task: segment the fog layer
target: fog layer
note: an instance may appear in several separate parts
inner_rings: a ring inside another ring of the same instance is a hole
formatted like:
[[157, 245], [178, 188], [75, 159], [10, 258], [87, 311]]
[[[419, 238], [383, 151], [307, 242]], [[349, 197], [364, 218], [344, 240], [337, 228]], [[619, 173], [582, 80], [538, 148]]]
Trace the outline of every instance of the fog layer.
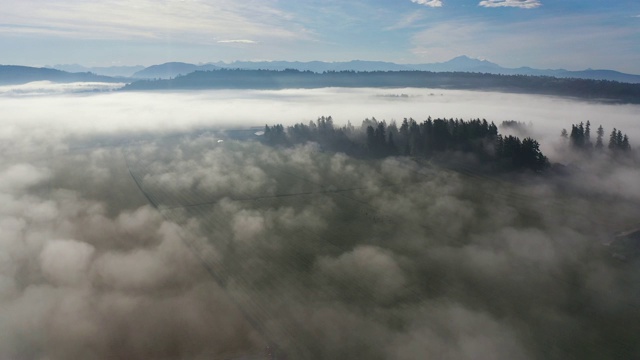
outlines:
[[[0, 97], [2, 107], [0, 185], [0, 358], [29, 359], [66, 359], [70, 358], [185, 359], [240, 358], [275, 350], [291, 359], [568, 359], [634, 358], [640, 355], [636, 335], [640, 329], [640, 283], [638, 262], [615, 260], [606, 245], [615, 233], [638, 224], [640, 190], [633, 182], [639, 171], [633, 164], [615, 165], [602, 161], [587, 162], [582, 172], [559, 181], [542, 178], [511, 182], [471, 172], [459, 173], [428, 163], [419, 164], [407, 158], [360, 160], [325, 151], [313, 144], [287, 149], [271, 148], [257, 142], [229, 140], [219, 128], [308, 121], [320, 114], [332, 114], [338, 121], [358, 123], [366, 116], [385, 120], [433, 116], [528, 121], [545, 146], [568, 159], [574, 156], [557, 145], [559, 129], [592, 116], [592, 123], [625, 129], [632, 140], [639, 138], [632, 123], [636, 107], [589, 104], [544, 97], [454, 91], [325, 89], [305, 91], [118, 94]], [[375, 96], [388, 93], [407, 93], [408, 99]]]

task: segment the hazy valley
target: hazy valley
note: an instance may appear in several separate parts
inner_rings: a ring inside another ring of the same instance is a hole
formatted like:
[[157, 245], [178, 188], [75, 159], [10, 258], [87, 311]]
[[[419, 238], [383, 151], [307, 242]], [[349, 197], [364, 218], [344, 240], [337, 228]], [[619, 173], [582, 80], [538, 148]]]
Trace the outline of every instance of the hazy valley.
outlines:
[[[557, 97], [456, 90], [351, 88], [74, 93], [89, 84], [5, 87], [0, 102], [5, 114], [2, 129], [3, 254], [1, 355], [9, 357], [129, 357], [248, 358], [269, 352], [294, 358], [479, 358], [508, 358], [625, 357], [639, 352], [634, 337], [638, 322], [639, 271], [634, 248], [613, 243], [619, 232], [637, 228], [640, 205], [639, 170], [636, 150], [620, 158], [607, 150], [588, 154], [574, 149], [559, 133], [589, 119], [595, 143], [595, 128], [602, 123], [607, 135], [614, 126], [629, 135], [632, 146], [640, 134], [636, 125], [639, 106], [591, 103]], [[500, 126], [504, 120], [518, 120], [523, 128], [498, 127], [500, 134], [536, 138], [551, 162], [569, 166], [567, 174], [478, 171], [472, 155], [453, 151], [431, 159], [406, 156], [354, 157], [317, 142], [270, 146], [265, 143], [264, 125], [316, 122], [320, 114], [332, 114], [336, 129], [352, 123], [355, 144], [366, 144], [363, 119], [402, 124], [404, 118], [486, 119]], [[57, 345], [42, 344], [43, 337]]]

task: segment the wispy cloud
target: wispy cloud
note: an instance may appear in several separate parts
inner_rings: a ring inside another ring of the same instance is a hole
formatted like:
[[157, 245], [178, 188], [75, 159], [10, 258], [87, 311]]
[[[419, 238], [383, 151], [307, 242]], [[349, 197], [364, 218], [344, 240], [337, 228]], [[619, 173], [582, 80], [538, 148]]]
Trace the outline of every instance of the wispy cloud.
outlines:
[[415, 3], [431, 7], [442, 7], [443, 4], [441, 0], [410, 0], [414, 3]]
[[256, 44], [257, 42], [252, 40], [244, 39], [231, 39], [227, 40], [220, 40], [216, 42], [221, 43], [231, 43], [250, 44]]
[[422, 11], [415, 11], [400, 19], [394, 24], [383, 29], [386, 30], [395, 30], [408, 28], [415, 27], [417, 23], [419, 23], [424, 17]]
[[195, 43], [210, 43], [220, 39], [299, 39], [307, 36], [308, 32], [298, 24], [290, 13], [266, 4], [255, 2], [245, 4], [230, 0], [192, 1], [170, 0], [140, 0], [135, 3], [123, 0], [83, 1], [76, 0], [53, 2], [38, 0], [15, 3], [8, 0], [0, 0], [0, 6], [3, 10], [0, 14], [0, 24], [8, 24], [12, 25], [2, 27], [1, 32], [28, 35], [44, 35], [86, 39], [149, 40], [162, 40], [179, 37], [185, 41]]
[[478, 5], [484, 7], [516, 7], [520, 8], [529, 9], [536, 8], [542, 5], [539, 0], [484, 0], [480, 1]]

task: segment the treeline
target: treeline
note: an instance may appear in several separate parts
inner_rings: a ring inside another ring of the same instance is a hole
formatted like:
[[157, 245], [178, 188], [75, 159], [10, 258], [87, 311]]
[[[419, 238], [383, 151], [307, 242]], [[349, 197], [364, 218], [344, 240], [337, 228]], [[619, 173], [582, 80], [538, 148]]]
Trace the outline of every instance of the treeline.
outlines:
[[289, 69], [280, 71], [272, 70], [261, 70], [222, 69], [209, 71], [199, 71], [167, 80], [140, 80], [124, 86], [123, 90], [207, 89], [274, 89], [297, 88], [348, 87], [401, 87], [467, 89], [478, 89], [511, 92], [570, 96], [590, 99], [634, 103], [640, 103], [640, 84], [621, 83], [613, 81], [521, 75], [502, 75], [483, 73], [411, 71], [374, 71], [368, 72], [346, 71], [331, 71], [319, 73]]
[[537, 172], [546, 169], [549, 165], [548, 159], [543, 155], [536, 140], [529, 138], [521, 139], [511, 135], [505, 137], [498, 133], [498, 129], [494, 123], [489, 123], [484, 119], [463, 120], [457, 119], [428, 119], [422, 122], [405, 118], [399, 126], [394, 122], [388, 124], [384, 121], [378, 121], [374, 118], [364, 120], [359, 129], [350, 124], [342, 127], [335, 127], [331, 116], [320, 118], [307, 124], [300, 123], [286, 128], [281, 125], [265, 126], [263, 140], [266, 144], [274, 146], [289, 146], [309, 142], [316, 142], [324, 149], [346, 153], [353, 156], [380, 158], [388, 156], [407, 156], [429, 158], [435, 155], [450, 152], [474, 153], [480, 161], [493, 164], [501, 170], [510, 170], [529, 169]]
[[[561, 135], [564, 139], [569, 141], [570, 146], [574, 149], [584, 152], [590, 152], [594, 150], [602, 153], [605, 149], [604, 140], [605, 131], [601, 124], [596, 131], [596, 137], [595, 144], [593, 143], [591, 135], [591, 124], [589, 120], [585, 123], [581, 122], [578, 124], [572, 124], [571, 132], [569, 133], [566, 129], [562, 129]], [[629, 137], [620, 130], [614, 128], [609, 135], [607, 149], [614, 154], [617, 154], [630, 152], [631, 148]]]

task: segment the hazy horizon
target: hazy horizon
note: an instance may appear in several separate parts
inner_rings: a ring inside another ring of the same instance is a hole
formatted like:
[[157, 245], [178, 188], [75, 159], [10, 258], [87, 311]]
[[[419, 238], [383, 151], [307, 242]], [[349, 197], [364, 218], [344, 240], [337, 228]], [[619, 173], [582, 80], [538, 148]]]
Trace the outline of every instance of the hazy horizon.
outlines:
[[[568, 68], [564, 67], [546, 68], [537, 68], [526, 63], [510, 66], [503, 66], [502, 64], [480, 57], [470, 57], [465, 54], [461, 54], [441, 61], [431, 62], [398, 62], [391, 60], [367, 59], [356, 58], [343, 60], [330, 60], [326, 61], [320, 60], [305, 60], [303, 61], [295, 59], [235, 59], [226, 61], [213, 59], [206, 61], [193, 62], [172, 60], [167, 60], [160, 62], [132, 63], [112, 65], [96, 66], [89, 65], [77, 62], [49, 64], [39, 64], [34, 67], [52, 68], [80, 66], [86, 68], [107, 68], [130, 67], [140, 67], [147, 68], [152, 66], [170, 63], [183, 63], [196, 65], [200, 66], [222, 64], [229, 65], [239, 62], [263, 62], [276, 63], [280, 62], [295, 63], [303, 63], [324, 62], [330, 64], [338, 63], [361, 62], [378, 62], [402, 65], [418, 65], [441, 64], [459, 58], [468, 58], [473, 60], [488, 61], [492, 64], [497, 65], [506, 69], [532, 68], [538, 70], [564, 70], [573, 71], [596, 70], [609, 70], [616, 71], [632, 75], [640, 75], [640, 69], [635, 72], [627, 72], [620, 70], [609, 68], [588, 66], [580, 68]], [[2, 64], [5, 65], [27, 66], [25, 64]]]

